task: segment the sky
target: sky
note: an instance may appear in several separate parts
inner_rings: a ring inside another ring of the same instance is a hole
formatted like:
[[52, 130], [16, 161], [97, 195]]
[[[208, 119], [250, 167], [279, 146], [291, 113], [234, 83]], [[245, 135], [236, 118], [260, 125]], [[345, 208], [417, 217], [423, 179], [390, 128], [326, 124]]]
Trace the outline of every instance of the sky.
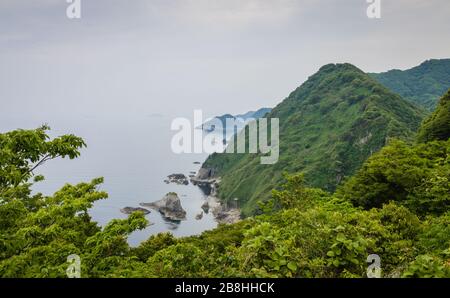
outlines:
[[366, 11], [369, 4], [364, 0], [87, 0], [81, 0], [81, 19], [70, 19], [66, 16], [67, 0], [0, 0], [0, 117], [73, 117], [127, 117], [164, 115], [175, 116], [191, 116], [194, 109], [202, 109], [205, 115], [237, 114], [263, 107], [274, 107], [323, 65], [329, 63], [350, 62], [368, 73], [411, 68], [430, 58], [450, 58], [450, 0], [381, 0], [381, 19], [368, 19]]

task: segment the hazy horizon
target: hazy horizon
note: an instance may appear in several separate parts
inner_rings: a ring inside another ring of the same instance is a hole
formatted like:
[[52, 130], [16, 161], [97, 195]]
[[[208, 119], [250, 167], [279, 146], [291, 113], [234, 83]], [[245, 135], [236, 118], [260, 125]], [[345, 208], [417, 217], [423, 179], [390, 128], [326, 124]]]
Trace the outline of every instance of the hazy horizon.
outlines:
[[206, 117], [228, 113], [236, 114], [264, 107], [274, 107], [324, 64], [346, 62], [351, 63], [367, 72], [380, 72], [392, 69], [407, 69], [433, 58], [449, 58], [450, 39], [442, 38], [450, 30], [450, 4], [447, 0], [417, 1], [408, 0], [382, 1], [382, 19], [369, 19], [366, 14], [366, 0], [333, 1], [255, 0], [236, 1], [224, 0], [152, 1], [82, 0], [82, 18], [74, 21], [66, 17], [66, 0], [33, 1], [29, 0], [5, 0], [0, 3], [0, 96], [2, 104], [1, 118], [32, 117], [42, 120], [54, 117], [82, 117], [191, 116], [193, 109], [202, 109]]

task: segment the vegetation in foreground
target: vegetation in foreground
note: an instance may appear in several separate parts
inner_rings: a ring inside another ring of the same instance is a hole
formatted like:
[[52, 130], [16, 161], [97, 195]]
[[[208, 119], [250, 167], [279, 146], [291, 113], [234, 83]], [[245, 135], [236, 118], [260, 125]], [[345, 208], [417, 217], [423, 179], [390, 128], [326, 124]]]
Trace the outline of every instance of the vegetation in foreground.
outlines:
[[31, 186], [45, 178], [34, 173], [42, 164], [54, 158], [76, 158], [85, 144], [81, 138], [67, 134], [52, 140], [47, 136], [48, 127], [44, 126], [35, 130], [18, 130], [0, 134], [0, 277], [66, 277], [68, 255], [76, 254], [81, 257], [81, 277], [366, 277], [367, 255], [374, 254], [380, 255], [383, 277], [450, 277], [450, 128], [449, 105], [450, 91], [441, 100], [436, 111], [423, 122], [416, 141], [393, 140], [381, 150], [369, 158], [358, 171], [332, 194], [319, 189], [306, 187], [303, 174], [285, 175], [283, 185], [272, 192], [271, 199], [259, 204], [263, 214], [245, 219], [236, 224], [224, 225], [196, 236], [176, 239], [169, 233], [154, 235], [134, 249], [127, 244], [127, 236], [134, 231], [145, 228], [147, 221], [141, 212], [132, 213], [126, 220], [113, 220], [103, 228], [91, 220], [88, 211], [95, 201], [107, 198], [107, 194], [99, 189], [102, 178], [76, 185], [66, 185], [50, 197], [31, 193]]
[[48, 126], [32, 130], [17, 130], [0, 135], [0, 277], [66, 277], [67, 255], [76, 254], [81, 257], [82, 277], [366, 277], [366, 257], [371, 254], [379, 254], [382, 264], [382, 275], [386, 277], [450, 277], [450, 140], [442, 136], [442, 130], [437, 134], [430, 123], [447, 119], [450, 112], [447, 104], [440, 104], [436, 113], [424, 122], [426, 134], [440, 137], [426, 138], [413, 143], [396, 140], [368, 159], [360, 170], [333, 194], [317, 189], [305, 187], [303, 174], [287, 175], [281, 188], [272, 191], [272, 198], [259, 206], [264, 214], [246, 219], [234, 225], [225, 225], [197, 236], [177, 239], [166, 233], [152, 236], [138, 247], [132, 249], [127, 243], [127, 236], [133, 231], [144, 228], [147, 222], [142, 213], [136, 212], [124, 220], [113, 220], [103, 228], [92, 222], [88, 212], [94, 201], [107, 198], [107, 194], [98, 189], [102, 179], [76, 185], [66, 185], [52, 196], [31, 193], [30, 186], [44, 178], [34, 174], [37, 167], [46, 161], [59, 157], [76, 158], [79, 154], [79, 149], [85, 145], [82, 139], [69, 134], [52, 140], [47, 135]]

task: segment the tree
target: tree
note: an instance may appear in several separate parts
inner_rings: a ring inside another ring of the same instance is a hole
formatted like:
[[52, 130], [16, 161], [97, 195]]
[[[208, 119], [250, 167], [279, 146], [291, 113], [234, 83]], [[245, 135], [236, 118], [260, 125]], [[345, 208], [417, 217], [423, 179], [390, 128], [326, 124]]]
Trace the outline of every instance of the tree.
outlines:
[[417, 138], [419, 142], [427, 142], [435, 140], [440, 140], [447, 141], [450, 137], [450, 88], [445, 95], [440, 99], [438, 106], [434, 112], [423, 122], [421, 127], [419, 130]]
[[435, 141], [424, 144], [410, 145], [402, 141], [393, 140], [390, 144], [367, 160], [361, 169], [342, 186], [337, 190], [337, 196], [350, 201], [357, 206], [361, 206], [367, 209], [374, 208], [381, 208], [385, 204], [391, 201], [395, 201], [409, 208], [418, 214], [425, 215], [430, 213], [438, 215], [447, 211], [450, 205], [450, 185], [449, 181], [450, 165], [449, 161], [450, 151], [450, 141]]
[[[34, 130], [17, 130], [0, 135], [0, 276], [7, 277], [65, 277], [68, 264], [66, 258], [72, 254], [80, 255], [82, 262], [82, 276], [125, 276], [130, 274], [147, 275], [142, 268], [142, 265], [131, 258], [130, 249], [126, 241], [126, 236], [135, 230], [144, 228], [147, 223], [142, 213], [135, 213], [125, 220], [114, 220], [102, 229], [96, 223], [91, 221], [88, 211], [96, 200], [107, 198], [107, 193], [98, 190], [98, 185], [103, 182], [103, 178], [97, 178], [88, 183], [81, 183], [75, 186], [67, 184], [51, 196], [45, 196], [39, 193], [31, 195], [31, 187], [35, 181], [41, 181], [44, 177], [34, 174], [38, 167], [48, 161], [59, 157], [72, 159], [80, 155], [80, 149], [86, 145], [82, 139], [73, 135], [65, 135], [51, 140], [47, 134], [49, 127], [43, 126]], [[34, 181], [29, 180], [34, 176]]]

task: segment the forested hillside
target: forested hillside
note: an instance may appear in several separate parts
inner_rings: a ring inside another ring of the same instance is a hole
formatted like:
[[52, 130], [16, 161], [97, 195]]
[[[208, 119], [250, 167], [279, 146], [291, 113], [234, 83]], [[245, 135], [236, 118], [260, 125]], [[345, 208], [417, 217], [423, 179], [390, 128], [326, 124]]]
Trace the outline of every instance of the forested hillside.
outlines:
[[442, 140], [447, 140], [450, 136], [450, 91], [448, 91], [440, 101], [437, 108], [424, 122], [421, 127], [418, 133], [418, 141], [424, 142], [435, 139]]
[[221, 178], [219, 194], [222, 199], [227, 200], [238, 198], [244, 215], [253, 215], [257, 208], [257, 201], [270, 198], [270, 190], [282, 181], [282, 172], [304, 172], [306, 185], [332, 191], [347, 177], [353, 174], [369, 156], [383, 147], [390, 138], [396, 137], [407, 140], [412, 139], [424, 116], [424, 111], [393, 93], [353, 65], [347, 64], [331, 64], [323, 67], [292, 93], [269, 113], [267, 118], [280, 118], [280, 158], [275, 165], [260, 165], [260, 156], [253, 154], [213, 154], [204, 162], [203, 168], [212, 168]]
[[435, 108], [439, 99], [450, 86], [450, 59], [432, 59], [422, 63], [418, 66], [404, 71], [398, 70], [392, 70], [382, 73], [372, 73], [371, 75], [382, 84], [400, 95], [404, 98], [410, 101], [421, 105], [431, 111]]

